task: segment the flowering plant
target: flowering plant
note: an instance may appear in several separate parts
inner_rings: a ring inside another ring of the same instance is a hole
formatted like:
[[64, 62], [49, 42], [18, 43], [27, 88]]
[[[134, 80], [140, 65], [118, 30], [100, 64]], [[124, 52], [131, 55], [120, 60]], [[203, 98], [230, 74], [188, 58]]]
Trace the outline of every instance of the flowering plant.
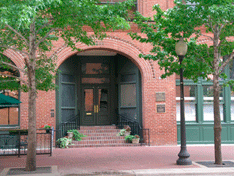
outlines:
[[46, 124], [48, 125], [42, 125], [41, 128], [48, 129], [52, 128], [51, 127], [51, 124]]
[[131, 131], [131, 127], [127, 125], [124, 125], [124, 129], [129, 132]]
[[135, 138], [140, 138], [140, 136], [136, 134], [135, 135], [134, 134]]

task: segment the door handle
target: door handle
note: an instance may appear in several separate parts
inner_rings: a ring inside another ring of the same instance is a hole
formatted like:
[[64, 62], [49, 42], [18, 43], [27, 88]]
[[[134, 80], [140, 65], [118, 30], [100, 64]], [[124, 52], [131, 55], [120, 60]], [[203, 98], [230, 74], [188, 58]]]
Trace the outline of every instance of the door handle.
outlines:
[[98, 110], [98, 105], [94, 105], [94, 113], [98, 113], [99, 109]]
[[96, 105], [94, 105], [94, 113], [96, 113]]

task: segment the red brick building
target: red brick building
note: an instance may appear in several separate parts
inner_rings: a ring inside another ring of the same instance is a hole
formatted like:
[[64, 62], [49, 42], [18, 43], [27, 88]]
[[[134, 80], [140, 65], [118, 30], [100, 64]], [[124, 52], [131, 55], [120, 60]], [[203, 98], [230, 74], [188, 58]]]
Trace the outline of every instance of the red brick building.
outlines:
[[[58, 90], [45, 92], [39, 90], [37, 101], [37, 127], [47, 124], [52, 124], [56, 129], [61, 123], [80, 112], [81, 126], [87, 126], [110, 125], [115, 124], [118, 120], [115, 114], [116, 110], [121, 114], [125, 115], [132, 121], [137, 121], [144, 129], [150, 129], [150, 139], [151, 145], [176, 145], [177, 143], [176, 96], [176, 75], [163, 79], [159, 78], [163, 72], [159, 68], [157, 62], [150, 60], [146, 60], [138, 57], [141, 53], [145, 54], [149, 53], [151, 47], [150, 44], [143, 44], [133, 40], [126, 34], [130, 31], [117, 31], [107, 33], [107, 37], [101, 41], [97, 40], [95, 46], [87, 46], [81, 43], [75, 45], [83, 51], [80, 52], [74, 51], [64, 45], [64, 41], [61, 39], [54, 43], [54, 49], [48, 53], [48, 56], [57, 55], [57, 68], [61, 70], [56, 81], [59, 88]], [[137, 10], [145, 16], [153, 16], [152, 7], [155, 4], [160, 4], [163, 9], [167, 9], [173, 7], [173, 0], [138, 0], [137, 5]], [[27, 93], [21, 92], [20, 97], [21, 104], [19, 110], [18, 125], [15, 121], [14, 124], [0, 124], [3, 125], [18, 126], [21, 128], [27, 128], [28, 119], [28, 97]], [[23, 59], [18, 53], [9, 50], [4, 53], [14, 64], [21, 68], [24, 68]], [[204, 135], [201, 128], [206, 129], [197, 124], [190, 128], [189, 127], [191, 138], [197, 135]], [[227, 136], [234, 135], [234, 130], [231, 126], [231, 120], [233, 123], [234, 118], [231, 118], [230, 125], [227, 129]], [[140, 32], [135, 24], [131, 24], [131, 31]], [[203, 139], [197, 139], [198, 143], [206, 143]], [[209, 39], [205, 39], [200, 42], [210, 43]], [[233, 141], [233, 138], [229, 138], [228, 141]]]

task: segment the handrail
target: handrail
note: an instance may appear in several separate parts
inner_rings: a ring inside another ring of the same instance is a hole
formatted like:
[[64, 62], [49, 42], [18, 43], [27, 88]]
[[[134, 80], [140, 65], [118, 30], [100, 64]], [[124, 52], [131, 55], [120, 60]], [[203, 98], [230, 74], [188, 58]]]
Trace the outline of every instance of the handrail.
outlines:
[[139, 122], [132, 121], [124, 115], [123, 114], [119, 114], [117, 110], [116, 109], [116, 114], [118, 118], [118, 120], [116, 126], [119, 128], [123, 128], [125, 124], [126, 125], [129, 125], [131, 129], [131, 133], [132, 135], [136, 134], [140, 135], [141, 139], [140, 141], [142, 145], [143, 143], [150, 146], [150, 131], [151, 130], [142, 128], [140, 124], [139, 123]]
[[59, 138], [64, 137], [67, 133], [68, 130], [73, 129], [80, 129], [80, 111], [78, 111], [77, 115], [73, 116], [64, 122], [62, 122], [59, 124], [59, 128], [57, 130], [59, 133]]

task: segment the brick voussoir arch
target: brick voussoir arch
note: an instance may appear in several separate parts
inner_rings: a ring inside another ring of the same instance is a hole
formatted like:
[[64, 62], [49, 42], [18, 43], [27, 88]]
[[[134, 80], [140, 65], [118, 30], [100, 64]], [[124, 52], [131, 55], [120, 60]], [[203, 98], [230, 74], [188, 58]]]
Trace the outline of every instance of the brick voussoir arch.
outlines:
[[[21, 69], [24, 69], [25, 65], [24, 64], [24, 58], [20, 53], [10, 49], [8, 49], [4, 51], [3, 54], [4, 55], [12, 61], [15, 65], [17, 67]], [[19, 72], [21, 79], [25, 79], [25, 75], [22, 73], [23, 72], [19, 70]]]
[[15, 50], [8, 49], [4, 51], [3, 54], [4, 55], [10, 59], [16, 66], [23, 69], [25, 65], [24, 64], [24, 57], [18, 52], [13, 51]]
[[[97, 40], [95, 46], [88, 46], [82, 43], [78, 43], [77, 42], [76, 47], [83, 50], [81, 51], [97, 49], [102, 50], [114, 51], [129, 58], [133, 63], [137, 65], [142, 75], [142, 77], [146, 79], [146, 80], [151, 79], [153, 74], [151, 64], [142, 58], [139, 58], [139, 54], [143, 53], [144, 54], [141, 50], [132, 44], [131, 42], [111, 37], [108, 37], [102, 40]], [[57, 67], [59, 67], [65, 60], [73, 55], [78, 53], [79, 52], [73, 50], [69, 47], [63, 46], [63, 47], [57, 50], [53, 55], [57, 55]]]

